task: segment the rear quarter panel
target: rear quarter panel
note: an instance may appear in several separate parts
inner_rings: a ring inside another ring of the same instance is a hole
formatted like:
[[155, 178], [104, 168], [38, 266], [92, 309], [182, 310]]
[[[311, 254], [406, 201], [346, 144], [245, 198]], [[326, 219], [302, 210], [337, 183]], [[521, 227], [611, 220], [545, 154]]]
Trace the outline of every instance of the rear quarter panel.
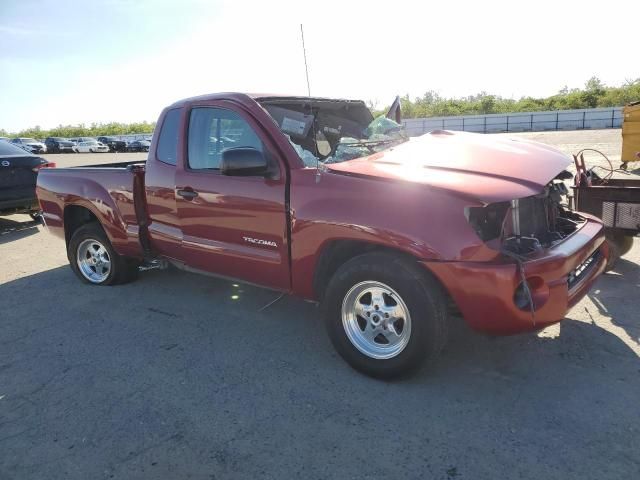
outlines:
[[134, 174], [125, 168], [71, 168], [67, 169], [54, 169], [41, 171], [38, 178], [36, 191], [46, 225], [53, 234], [65, 238], [64, 225], [65, 215], [69, 206], [78, 206], [86, 208], [96, 216], [117, 252], [123, 255], [141, 257], [142, 253], [138, 239], [138, 226], [134, 208], [133, 187]]

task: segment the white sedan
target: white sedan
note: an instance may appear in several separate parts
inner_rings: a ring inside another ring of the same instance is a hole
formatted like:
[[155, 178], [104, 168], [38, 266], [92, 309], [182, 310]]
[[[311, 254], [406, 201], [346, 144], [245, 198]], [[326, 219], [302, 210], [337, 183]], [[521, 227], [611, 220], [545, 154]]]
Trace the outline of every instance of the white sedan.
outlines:
[[88, 141], [81, 141], [76, 143], [72, 148], [73, 151], [77, 153], [97, 153], [95, 152], [106, 153], [110, 151], [108, 146], [94, 140]]

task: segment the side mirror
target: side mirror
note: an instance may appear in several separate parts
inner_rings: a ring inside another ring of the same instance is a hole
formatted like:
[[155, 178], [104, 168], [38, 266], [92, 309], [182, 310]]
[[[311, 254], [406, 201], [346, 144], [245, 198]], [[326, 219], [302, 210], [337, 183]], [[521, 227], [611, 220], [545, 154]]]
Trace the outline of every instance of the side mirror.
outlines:
[[269, 168], [267, 160], [262, 152], [256, 149], [248, 147], [240, 147], [236, 148], [230, 148], [223, 151], [222, 154], [220, 169], [222, 174], [232, 176], [266, 176], [269, 172]]

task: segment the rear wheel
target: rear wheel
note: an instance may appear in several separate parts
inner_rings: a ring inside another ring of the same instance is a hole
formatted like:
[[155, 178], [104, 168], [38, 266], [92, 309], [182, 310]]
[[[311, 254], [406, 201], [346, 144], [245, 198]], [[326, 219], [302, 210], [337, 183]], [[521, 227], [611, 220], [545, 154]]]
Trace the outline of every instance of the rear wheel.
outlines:
[[446, 342], [447, 322], [446, 296], [437, 281], [413, 262], [401, 256], [385, 253], [369, 253], [354, 258], [340, 267], [329, 283], [323, 302], [324, 319], [328, 334], [338, 353], [354, 368], [368, 375], [381, 378], [390, 378], [405, 375], [437, 356]]
[[69, 241], [68, 250], [68, 258], [72, 269], [81, 280], [87, 283], [95, 285], [110, 285], [132, 281], [137, 275], [137, 265], [135, 261], [117, 254], [113, 248], [102, 228], [99, 224], [94, 222], [83, 225], [76, 230]]

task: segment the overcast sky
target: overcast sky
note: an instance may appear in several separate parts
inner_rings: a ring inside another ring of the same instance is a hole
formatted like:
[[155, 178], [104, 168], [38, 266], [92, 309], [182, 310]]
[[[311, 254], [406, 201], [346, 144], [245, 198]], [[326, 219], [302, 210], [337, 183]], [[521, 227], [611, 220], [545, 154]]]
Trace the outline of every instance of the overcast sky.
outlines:
[[312, 95], [370, 99], [384, 106], [397, 94], [419, 95], [431, 89], [445, 96], [463, 96], [485, 91], [508, 97], [552, 95], [565, 85], [579, 87], [594, 74], [609, 85], [620, 85], [627, 79], [640, 77], [640, 63], [632, 58], [638, 53], [638, 32], [634, 23], [640, 16], [640, 0], [577, 1], [557, 0], [514, 1], [386, 1], [382, 2], [284, 1], [273, 0], [256, 2], [199, 0], [96, 0], [89, 2], [61, 0], [0, 0], [0, 128], [12, 131], [35, 125], [47, 128], [66, 123], [154, 120], [164, 105], [184, 97], [220, 91], [238, 91], [307, 94], [299, 24], [304, 23]]

